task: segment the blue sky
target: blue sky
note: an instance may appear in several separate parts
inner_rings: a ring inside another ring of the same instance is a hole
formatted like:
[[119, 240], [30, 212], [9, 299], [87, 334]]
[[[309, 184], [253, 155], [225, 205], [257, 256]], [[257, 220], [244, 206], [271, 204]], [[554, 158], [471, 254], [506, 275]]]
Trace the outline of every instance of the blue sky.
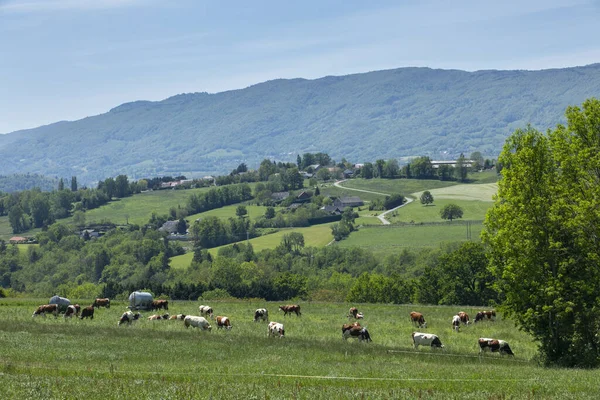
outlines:
[[543, 69], [585, 65], [600, 62], [600, 0], [466, 1], [426, 0], [397, 1], [309, 0], [298, 2], [280, 1], [126, 0], [0, 0], [0, 134], [63, 120], [73, 120], [102, 113], [122, 103], [137, 100], [160, 100], [179, 93], [207, 91], [211, 93], [240, 88], [275, 78], [313, 78], [411, 66], [466, 70], [497, 69]]

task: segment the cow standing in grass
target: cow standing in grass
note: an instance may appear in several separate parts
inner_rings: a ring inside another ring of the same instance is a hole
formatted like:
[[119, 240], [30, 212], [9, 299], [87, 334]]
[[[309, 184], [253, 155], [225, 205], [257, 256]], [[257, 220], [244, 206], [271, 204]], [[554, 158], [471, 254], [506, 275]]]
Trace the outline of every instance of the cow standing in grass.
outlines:
[[461, 320], [459, 315], [455, 315], [452, 320], [452, 329], [457, 332], [459, 332], [460, 327], [461, 323]]
[[279, 336], [280, 338], [284, 337], [285, 334], [284, 325], [280, 323], [271, 321], [268, 326], [268, 337], [273, 336]]
[[108, 298], [96, 298], [92, 305], [93, 307], [98, 308], [102, 307], [109, 308], [110, 308], [110, 299]]
[[141, 316], [141, 314], [139, 313], [135, 313], [135, 314], [131, 311], [126, 311], [126, 312], [122, 314], [121, 318], [119, 319], [118, 326], [122, 325], [124, 323], [128, 323], [126, 324], [131, 325], [133, 321], [134, 321], [138, 320]]
[[225, 316], [218, 316], [216, 317], [217, 329], [225, 328], [224, 329], [228, 330], [232, 329], [232, 327], [231, 322], [229, 318]]
[[364, 341], [368, 342], [372, 341], [369, 333], [366, 327], [362, 327], [358, 322], [351, 324], [344, 324], [342, 327], [342, 336], [345, 340], [350, 337], [356, 338], [360, 341]]
[[289, 314], [294, 313], [298, 316], [301, 316], [300, 305], [285, 305], [283, 306], [279, 306], [279, 309], [284, 312], [284, 316], [286, 316]]
[[212, 307], [204, 305], [200, 305], [199, 308], [200, 315], [204, 317], [212, 317], [214, 312], [213, 311]]
[[364, 317], [364, 315], [358, 311], [359, 310], [355, 307], [351, 307], [347, 316], [350, 319], [363, 319]]
[[197, 316], [189, 316], [189, 315], [184, 318], [184, 326], [187, 328], [191, 326], [191, 327], [198, 328], [202, 330], [206, 330], [211, 331], [212, 328], [207, 319], [203, 317]]
[[444, 348], [444, 346], [441, 342], [437, 335], [425, 333], [417, 332], [412, 332], [412, 338], [414, 349], [418, 349], [418, 346], [429, 346], [433, 348]]
[[156, 300], [152, 301], [151, 309], [153, 310], [157, 310], [161, 309], [168, 310], [168, 300]]
[[254, 315], [254, 322], [258, 322], [259, 320], [266, 321], [268, 320], [268, 310], [264, 308], [258, 308], [260, 309], [256, 309]]
[[80, 319], [88, 318], [93, 319], [94, 315], [94, 306], [90, 306], [83, 308], [81, 311]]
[[493, 309], [492, 311], [481, 311], [477, 313], [475, 319], [475, 323], [486, 320], [493, 321], [495, 321], [496, 317], [496, 313]]
[[421, 313], [413, 311], [410, 314], [410, 318], [412, 323], [420, 328], [427, 328], [427, 324], [422, 313]]
[[66, 310], [64, 316], [65, 320], [67, 318], [72, 318], [73, 316], [78, 317], [80, 312], [80, 308], [79, 304], [74, 304], [76, 305], [69, 305]]
[[33, 317], [35, 317], [41, 315], [46, 318], [46, 314], [52, 314], [56, 317], [58, 316], [59, 310], [59, 306], [56, 304], [49, 304], [45, 305], [40, 305], [34, 312], [32, 316]]
[[465, 324], [463, 325], [468, 325], [470, 324], [470, 320], [469, 316], [466, 312], [460, 311], [457, 315], [459, 316], [461, 323]]
[[506, 355], [515, 356], [507, 341], [489, 338], [479, 338], [478, 342], [480, 349], [480, 355], [486, 351], [494, 352], [498, 352], [502, 355]]
[[169, 317], [169, 320], [184, 320], [186, 316], [185, 314], [176, 314], [178, 315], [173, 315]]

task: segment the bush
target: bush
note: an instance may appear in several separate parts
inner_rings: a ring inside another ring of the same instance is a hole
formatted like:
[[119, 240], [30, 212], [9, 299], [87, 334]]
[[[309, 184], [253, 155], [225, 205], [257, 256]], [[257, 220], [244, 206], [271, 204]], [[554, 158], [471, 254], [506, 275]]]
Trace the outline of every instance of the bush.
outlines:
[[198, 301], [217, 300], [224, 300], [231, 299], [232, 297], [227, 291], [223, 289], [217, 288], [217, 289], [206, 291], [201, 295], [203, 296], [198, 297]]

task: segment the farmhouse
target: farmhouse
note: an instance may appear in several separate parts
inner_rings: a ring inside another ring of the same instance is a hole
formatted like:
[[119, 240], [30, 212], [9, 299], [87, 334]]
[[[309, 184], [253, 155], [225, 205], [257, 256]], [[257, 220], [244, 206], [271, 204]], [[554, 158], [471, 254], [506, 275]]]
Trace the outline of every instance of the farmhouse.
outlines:
[[9, 240], [9, 243], [14, 244], [26, 243], [28, 239], [24, 237], [16, 236], [15, 237], [11, 237]]
[[271, 194], [271, 198], [275, 203], [279, 203], [289, 197], [289, 192], [276, 192]]
[[342, 197], [335, 199], [333, 203], [335, 206], [344, 208], [347, 207], [358, 207], [364, 205], [364, 203], [359, 197], [355, 196], [350, 196], [346, 197]]
[[329, 206], [325, 206], [321, 207], [321, 210], [323, 210], [328, 213], [334, 215], [338, 215], [342, 214], [345, 209], [345, 207], [340, 207], [333, 205], [327, 205]]
[[[437, 169], [442, 165], [447, 165], [455, 168], [457, 165], [458, 161], [448, 160], [450, 161], [430, 161], [432, 168]], [[470, 167], [475, 163], [471, 160], [466, 160], [466, 158], [463, 162], [463, 166], [466, 167]]]
[[157, 230], [162, 231], [172, 234], [177, 232], [178, 219], [173, 221], [167, 221]]

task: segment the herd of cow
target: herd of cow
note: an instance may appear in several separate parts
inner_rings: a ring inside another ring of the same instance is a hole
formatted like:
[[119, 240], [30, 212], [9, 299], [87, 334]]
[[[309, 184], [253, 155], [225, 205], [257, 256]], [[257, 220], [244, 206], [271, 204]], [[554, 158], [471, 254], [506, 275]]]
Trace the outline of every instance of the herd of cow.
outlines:
[[[185, 327], [192, 327], [210, 331], [212, 327], [207, 318], [214, 319], [218, 329], [232, 330], [231, 320], [225, 316], [215, 316], [212, 307], [204, 305], [199, 305], [199, 316], [181, 314], [171, 315], [167, 313], [162, 315], [156, 314], [149, 316], [147, 320], [182, 320]], [[77, 304], [68, 306], [64, 313], [64, 318], [78, 317], [82, 319], [87, 318], [93, 319], [95, 308], [105, 307], [110, 309], [110, 301], [107, 297], [103, 299], [97, 298], [91, 306], [82, 308]], [[489, 338], [478, 338], [480, 353], [486, 351], [497, 352], [503, 355], [514, 355], [508, 343], [502, 340]], [[342, 325], [342, 339], [354, 338], [368, 342], [373, 341], [366, 327], [365, 328], [357, 321]], [[434, 348], [445, 348], [438, 336], [434, 334], [419, 332], [413, 332], [411, 336], [415, 350], [420, 346], [426, 346]], [[60, 309], [58, 304], [46, 304], [40, 306], [34, 311], [33, 316], [51, 314], [58, 318]], [[461, 311], [453, 317], [451, 322], [453, 331], [459, 332], [461, 325], [469, 325], [471, 322], [468, 314]], [[285, 332], [283, 323], [270, 321], [267, 328], [267, 336], [284, 337]], [[129, 325], [141, 318], [141, 313], [128, 310], [122, 314], [118, 322], [119, 326], [125, 323]], [[409, 318], [416, 327], [427, 329], [427, 323], [422, 313], [412, 311]], [[496, 317], [495, 311], [481, 311], [476, 314], [475, 323], [486, 320], [494, 321]], [[285, 305], [278, 308], [284, 313], [284, 317], [293, 313], [301, 317], [300, 305]], [[254, 311], [254, 322], [269, 320], [268, 309], [260, 308]], [[151, 305], [152, 310], [164, 309], [168, 311], [168, 300], [154, 300]], [[365, 317], [356, 307], [351, 307], [347, 316], [349, 319], [359, 320]]]
[[[497, 352], [503, 355], [508, 355], [515, 356], [507, 342], [503, 340], [488, 338], [479, 338], [478, 342], [480, 353], [487, 351]], [[416, 349], [420, 345], [425, 346], [429, 346], [433, 348], [445, 348], [437, 335], [418, 332], [412, 332], [413, 345]], [[460, 332], [460, 325], [467, 325], [471, 324], [469, 316], [466, 312], [461, 311], [453, 317], [451, 322], [453, 331]], [[422, 314], [418, 312], [410, 312], [410, 318], [413, 324], [420, 328], [426, 328], [427, 324]], [[496, 317], [496, 311], [481, 311], [476, 314], [475, 323], [486, 320], [494, 321]]]

